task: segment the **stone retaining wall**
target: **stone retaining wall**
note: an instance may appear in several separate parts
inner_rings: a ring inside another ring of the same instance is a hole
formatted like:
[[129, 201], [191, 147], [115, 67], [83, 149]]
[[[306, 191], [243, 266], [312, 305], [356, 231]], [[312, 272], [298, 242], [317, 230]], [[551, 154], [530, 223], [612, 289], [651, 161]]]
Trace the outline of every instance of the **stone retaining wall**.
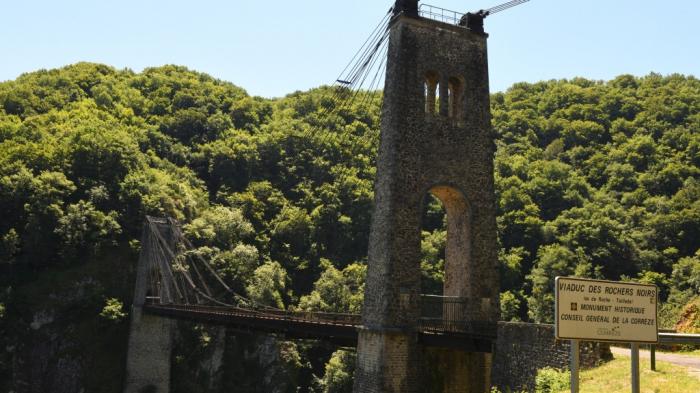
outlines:
[[[502, 322], [498, 324], [498, 337], [493, 360], [492, 377], [493, 385], [499, 388], [502, 392], [515, 391], [533, 392], [537, 370], [546, 367], [569, 370], [569, 363], [570, 341], [555, 341], [554, 325], [544, 324], [516, 323]], [[581, 342], [580, 350], [581, 354], [580, 363], [583, 368], [590, 368], [613, 358], [608, 344], [603, 343]]]

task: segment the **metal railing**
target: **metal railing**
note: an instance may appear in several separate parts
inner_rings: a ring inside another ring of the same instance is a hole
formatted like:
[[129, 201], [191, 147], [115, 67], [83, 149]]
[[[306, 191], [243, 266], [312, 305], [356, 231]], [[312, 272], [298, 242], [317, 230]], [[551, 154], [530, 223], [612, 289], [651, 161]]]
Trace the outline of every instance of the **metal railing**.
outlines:
[[[658, 339], [659, 338], [658, 345], [689, 345], [700, 346], [700, 334], [677, 333], [673, 330], [659, 329]], [[650, 356], [650, 368], [652, 371], [656, 371], [656, 354], [657, 344], [649, 344]]]
[[459, 12], [445, 9], [427, 4], [421, 4], [419, 8], [419, 16], [429, 19], [434, 20], [445, 23], [454, 25], [458, 25], [464, 14]]
[[700, 346], [700, 334], [679, 333], [675, 333], [663, 332], [659, 331], [659, 344], [680, 345], [693, 345]]
[[[496, 322], [486, 320], [481, 309], [482, 299], [450, 296], [420, 295], [421, 312], [417, 327], [420, 331], [439, 334], [452, 333], [473, 335], [486, 338], [495, 337], [497, 328]], [[282, 321], [312, 323], [320, 325], [347, 326], [360, 326], [363, 322], [360, 314], [301, 311], [281, 310], [269, 308], [253, 308], [226, 306], [217, 306], [196, 304], [164, 304], [160, 302], [161, 298], [154, 296], [148, 296], [146, 300], [146, 306], [168, 312], [175, 312], [196, 314], [206, 319], [207, 315], [218, 318], [227, 316], [232, 317], [262, 319]]]
[[421, 295], [421, 314], [419, 326], [422, 331], [447, 332], [471, 334], [485, 336], [496, 336], [497, 322], [486, 321], [481, 311], [481, 299], [472, 299], [464, 297], [425, 295]]
[[314, 322], [321, 324], [356, 326], [361, 324], [361, 315], [357, 314], [337, 313], [302, 311], [293, 311], [270, 309], [258, 309], [204, 305], [199, 305], [161, 304], [154, 302], [149, 302], [148, 305], [167, 310], [181, 310], [185, 311], [198, 312], [204, 315], [208, 313], [215, 314], [237, 316], [256, 317], [281, 320], [294, 321]]
[[361, 324], [361, 314], [338, 313], [307, 311], [292, 311], [270, 310], [262, 310], [265, 314], [277, 316], [284, 319], [293, 320], [300, 320], [312, 322], [357, 326]]

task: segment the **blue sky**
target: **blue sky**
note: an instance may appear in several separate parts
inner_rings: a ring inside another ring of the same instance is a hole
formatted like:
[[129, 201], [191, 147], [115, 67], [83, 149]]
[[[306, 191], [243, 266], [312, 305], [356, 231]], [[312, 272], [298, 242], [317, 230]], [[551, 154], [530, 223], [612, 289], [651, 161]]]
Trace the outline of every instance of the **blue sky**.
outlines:
[[[237, 84], [253, 95], [274, 97], [332, 82], [391, 5], [394, 0], [269, 0], [188, 1], [172, 0], [6, 1], [2, 5], [0, 24], [0, 81], [14, 79], [23, 72], [58, 67], [80, 61], [98, 62], [139, 71], [145, 67], [172, 64], [182, 65]], [[489, 44], [491, 91], [501, 91], [516, 82], [580, 76], [595, 79], [609, 79], [624, 72], [642, 76], [650, 72], [697, 74], [700, 63], [700, 2], [688, 0], [532, 0], [528, 3], [487, 18], [486, 29], [490, 34]], [[425, 3], [464, 12], [497, 5], [505, 0], [429, 0]]]

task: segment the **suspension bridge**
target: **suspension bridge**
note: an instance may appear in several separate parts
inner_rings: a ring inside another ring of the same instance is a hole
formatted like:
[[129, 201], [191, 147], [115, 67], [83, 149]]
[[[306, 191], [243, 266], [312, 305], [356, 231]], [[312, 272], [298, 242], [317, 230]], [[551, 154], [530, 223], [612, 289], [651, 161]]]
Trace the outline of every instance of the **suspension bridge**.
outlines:
[[[360, 314], [333, 313], [297, 310], [285, 310], [261, 304], [233, 290], [216, 271], [209, 261], [194, 251], [193, 245], [184, 235], [179, 224], [174, 219], [147, 217], [145, 222], [139, 264], [147, 274], [148, 279], [146, 295], [142, 308], [144, 313], [172, 319], [227, 326], [239, 330], [279, 334], [291, 339], [306, 339], [325, 340], [342, 346], [354, 346], [357, 341], [357, 329], [362, 323]], [[421, 317], [418, 326], [419, 341], [428, 346], [458, 348], [474, 352], [490, 352], [496, 329], [495, 323], [467, 318], [470, 305], [475, 303], [466, 298], [445, 296], [421, 295]]]
[[[353, 391], [360, 393], [391, 392], [416, 393], [425, 391], [429, 379], [441, 392], [490, 392], [492, 355], [497, 329], [499, 294], [493, 156], [495, 152], [489, 109], [488, 67], [484, 18], [528, 1], [514, 0], [492, 8], [464, 14], [426, 5], [419, 7], [418, 0], [397, 0], [331, 87], [322, 116], [331, 114], [356, 103], [364, 104], [382, 98], [382, 119], [364, 301], [362, 315], [275, 308], [250, 298], [232, 288], [203, 255], [198, 253], [173, 219], [148, 217], [144, 227], [136, 280], [125, 392], [160, 391], [169, 391], [171, 340], [174, 329], [172, 319], [227, 326], [240, 331], [266, 332], [292, 339], [326, 340], [344, 346], [358, 346]], [[420, 219], [427, 192], [441, 200], [447, 215], [447, 242], [445, 252], [444, 296], [421, 295], [420, 248]], [[322, 126], [309, 127], [312, 138]], [[383, 96], [375, 92], [384, 81]]]

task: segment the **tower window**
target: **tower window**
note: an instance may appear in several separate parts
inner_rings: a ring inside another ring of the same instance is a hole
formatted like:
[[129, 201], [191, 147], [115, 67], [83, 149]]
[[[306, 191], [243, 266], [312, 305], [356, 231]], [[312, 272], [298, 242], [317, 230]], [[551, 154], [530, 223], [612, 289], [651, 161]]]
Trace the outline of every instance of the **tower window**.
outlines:
[[425, 112], [428, 114], [434, 114], [438, 113], [439, 109], [439, 76], [436, 72], [430, 71], [425, 74], [424, 88], [425, 108]]
[[448, 117], [458, 119], [462, 117], [463, 115], [462, 105], [464, 96], [464, 84], [460, 78], [453, 77], [448, 80]]

